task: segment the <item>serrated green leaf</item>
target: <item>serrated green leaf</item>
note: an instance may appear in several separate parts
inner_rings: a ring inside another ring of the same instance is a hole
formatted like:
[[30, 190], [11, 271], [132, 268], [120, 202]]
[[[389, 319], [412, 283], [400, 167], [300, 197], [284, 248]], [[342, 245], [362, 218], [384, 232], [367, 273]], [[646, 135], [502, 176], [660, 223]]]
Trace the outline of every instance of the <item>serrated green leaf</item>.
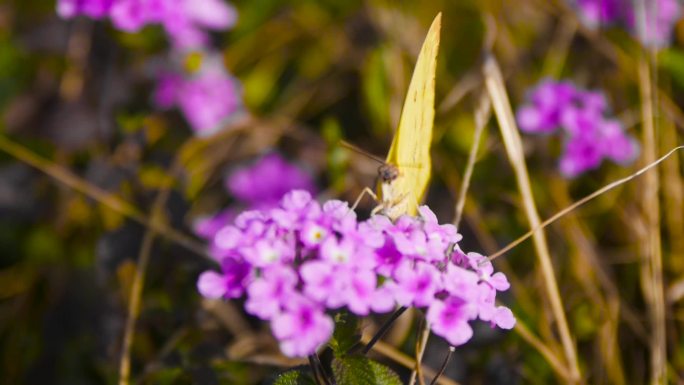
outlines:
[[277, 377], [273, 383], [273, 385], [315, 385], [315, 382], [308, 372], [302, 369], [292, 369], [281, 374]]
[[358, 318], [347, 312], [340, 312], [335, 317], [335, 327], [333, 337], [330, 342], [330, 346], [336, 357], [340, 357], [344, 355], [355, 345], [360, 341], [361, 336], [358, 327]]
[[353, 385], [402, 385], [401, 381], [398, 375], [388, 367], [362, 356], [348, 356], [334, 359], [332, 365], [333, 372], [335, 379], [338, 384]]

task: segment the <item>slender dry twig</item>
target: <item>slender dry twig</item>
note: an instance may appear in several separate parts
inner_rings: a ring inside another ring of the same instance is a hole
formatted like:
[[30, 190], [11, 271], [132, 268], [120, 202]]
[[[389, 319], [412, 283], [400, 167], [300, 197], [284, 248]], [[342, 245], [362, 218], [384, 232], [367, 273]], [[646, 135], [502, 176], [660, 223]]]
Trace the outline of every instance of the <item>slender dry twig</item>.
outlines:
[[[580, 263], [589, 266], [593, 266], [594, 273], [609, 298], [614, 298], [620, 305], [620, 315], [637, 336], [646, 342], [649, 338], [635, 311], [631, 308], [629, 304], [620, 297], [620, 292], [614, 280], [604, 266], [597, 251], [593, 246], [593, 242], [589, 231], [578, 219], [575, 215], [568, 213], [564, 225], [567, 234], [573, 247], [578, 250], [577, 255], [581, 262]], [[567, 184], [558, 179], [558, 183], [551, 184], [551, 195], [560, 207], [571, 205]], [[600, 306], [608, 306], [604, 304]]]
[[552, 78], [556, 78], [561, 74], [570, 50], [571, 44], [577, 32], [577, 21], [572, 19], [562, 19], [557, 28], [558, 31], [549, 47], [549, 51], [545, 58], [542, 69], [542, 74]]
[[[485, 83], [488, 91], [497, 117], [507, 153], [510, 161], [514, 169], [519, 189], [522, 196], [524, 209], [531, 228], [536, 228], [541, 223], [533, 196], [529, 177], [522, 148], [522, 144], [498, 65], [492, 56], [488, 56], [485, 60], [484, 67]], [[571, 376], [570, 381], [577, 384], [582, 380], [573, 339], [568, 326], [553, 268], [546, 238], [543, 232], [540, 230], [533, 233], [534, 243], [552, 310], [556, 319], [558, 328]]]
[[430, 383], [430, 385], [436, 385], [438, 380], [444, 372], [452, 355], [455, 350], [455, 346], [449, 346], [449, 350], [438, 372]]
[[674, 148], [653, 162], [645, 166], [634, 173], [613, 182], [599, 189], [568, 206], [542, 222], [523, 235], [507, 245], [503, 248], [489, 256], [490, 261], [499, 257], [512, 249], [532, 236], [535, 232], [543, 229], [557, 220], [590, 201], [607, 192], [642, 175], [662, 162], [679, 150], [684, 149], [684, 144]]
[[[652, 331], [650, 344], [651, 360], [651, 385], [664, 384], [667, 380], [667, 354], [665, 306], [662, 265], [662, 255], [660, 231], [659, 177], [657, 172], [647, 174], [644, 179], [642, 188], [643, 212], [647, 230], [642, 249], [644, 256], [641, 266], [642, 287], [649, 310], [648, 314]], [[652, 64], [649, 59], [647, 52], [642, 52], [637, 64], [641, 102], [643, 145], [643, 160], [647, 165], [655, 160], [657, 152], [655, 110], [657, 93], [653, 93], [653, 87], [656, 83], [652, 78]], [[643, 42], [646, 32], [646, 22], [645, 1], [636, 1], [637, 9], [638, 29]], [[655, 52], [651, 51], [651, 56], [655, 58]]]
[[560, 377], [566, 381], [569, 381], [570, 375], [564, 363], [559, 360], [557, 355], [536, 336], [530, 331], [524, 323], [519, 320], [517, 320], [514, 330], [518, 333], [519, 336], [534, 348], [542, 355], [552, 368]]
[[80, 178], [69, 170], [40, 156], [23, 146], [10, 140], [5, 135], [0, 135], [0, 150], [54, 178], [63, 184], [97, 201], [113, 211], [147, 227], [152, 229], [159, 234], [192, 252], [207, 259], [212, 260], [207, 254], [204, 246], [190, 237], [161, 223], [156, 223], [145, 216], [140, 210], [116, 195], [108, 192]]
[[[125, 326], [119, 370], [119, 385], [130, 385], [130, 358], [132, 345], [135, 334], [135, 326], [140, 312], [142, 295], [147, 268], [151, 255], [152, 248], [157, 233], [152, 226], [146, 230], [136, 265], [134, 277], [129, 298], [128, 309], [128, 314]], [[166, 185], [158, 194], [153, 203], [151, 215], [151, 221], [161, 227], [164, 222], [163, 210], [166, 205], [170, 192], [170, 185]], [[178, 163], [175, 163], [171, 170], [171, 175], [176, 175], [179, 169]]]
[[476, 162], [482, 134], [487, 123], [491, 115], [491, 103], [487, 93], [482, 93], [478, 106], [475, 112], [475, 130], [474, 135], [461, 185], [456, 202], [453, 224], [458, 228], [461, 220], [474, 168]]

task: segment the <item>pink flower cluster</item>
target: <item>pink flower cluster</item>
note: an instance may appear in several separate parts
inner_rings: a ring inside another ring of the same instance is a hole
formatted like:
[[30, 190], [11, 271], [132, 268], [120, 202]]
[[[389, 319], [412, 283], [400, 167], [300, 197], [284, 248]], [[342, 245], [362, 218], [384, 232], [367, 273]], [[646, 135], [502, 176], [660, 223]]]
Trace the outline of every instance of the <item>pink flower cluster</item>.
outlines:
[[235, 117], [242, 110], [242, 103], [240, 95], [240, 87], [238, 81], [227, 72], [219, 54], [206, 53], [201, 67], [196, 73], [166, 72], [161, 75], [154, 94], [154, 100], [157, 106], [164, 109], [178, 107], [189, 123], [196, 135], [202, 137], [211, 135], [219, 131], [224, 124]]
[[[253, 163], [233, 170], [226, 179], [225, 186], [228, 193], [238, 202], [239, 206], [252, 210], [266, 210], [278, 206], [284, 195], [292, 190], [305, 190], [312, 194], [316, 192], [314, 181], [311, 175], [296, 165], [289, 162], [279, 154], [274, 152], [261, 157]], [[209, 217], [198, 220], [195, 224], [194, 229], [196, 234], [211, 241], [219, 230], [233, 222], [237, 212], [237, 207], [231, 206]]]
[[246, 295], [245, 310], [250, 314], [270, 322], [273, 334], [279, 341], [284, 354], [295, 358], [312, 354], [331, 337], [335, 323], [328, 312], [344, 308], [359, 316], [392, 311], [397, 305], [427, 308], [427, 320], [432, 330], [453, 345], [462, 345], [474, 335], [469, 321], [479, 319], [506, 329], [514, 327], [515, 319], [509, 309], [495, 304], [496, 292], [509, 289], [509, 283], [502, 273], [494, 273], [492, 264], [481, 254], [462, 252], [457, 243], [461, 238], [453, 225], [440, 225], [435, 215], [425, 206], [420, 207], [420, 217], [403, 216], [393, 223], [386, 216], [376, 215], [365, 221], [359, 221], [346, 202], [332, 200], [320, 205], [306, 191], [294, 190], [283, 197], [278, 206], [267, 210], [246, 211], [238, 216], [233, 224], [225, 226], [216, 233], [212, 241], [213, 255], [220, 264], [221, 272], [209, 271], [202, 273], [198, 280], [198, 289], [203, 296], [211, 298], [236, 298]]
[[[161, 108], [178, 107], [197, 136], [207, 136], [216, 132], [230, 119], [242, 110], [240, 88], [237, 81], [228, 73], [223, 64], [221, 54], [210, 48], [208, 30], [226, 30], [235, 24], [237, 16], [235, 9], [223, 0], [58, 0], [57, 13], [64, 18], [72, 18], [79, 15], [83, 15], [96, 19], [109, 18], [117, 29], [128, 32], [135, 32], [147, 25], [161, 25], [168, 35], [172, 48], [169, 61], [175, 64], [172, 68], [161, 72], [154, 96], [155, 103]], [[202, 52], [202, 63], [199, 69], [192, 73], [187, 73], [178, 63], [183, 62], [187, 53], [193, 51]]]
[[236, 22], [236, 13], [234, 9], [222, 0], [58, 0], [57, 9], [58, 14], [64, 18], [71, 18], [82, 14], [95, 19], [109, 17], [116, 28], [128, 32], [136, 32], [146, 25], [157, 24], [163, 26], [175, 47], [183, 48], [207, 45], [208, 37], [205, 30], [225, 30], [231, 27]]
[[[586, 24], [594, 28], [607, 24], [622, 24], [648, 46], [662, 47], [668, 44], [675, 25], [681, 15], [682, 6], [679, 0], [574, 0], [575, 7]], [[641, 2], [643, 6], [643, 21], [639, 20], [637, 2]]]
[[601, 92], [583, 90], [566, 81], [557, 82], [550, 80], [544, 80], [528, 94], [528, 103], [520, 108], [517, 113], [517, 119], [521, 130], [528, 133], [550, 134], [556, 132], [560, 127], [564, 141], [564, 150], [560, 160], [560, 170], [566, 177], [574, 177], [586, 171], [597, 168], [605, 158], [624, 165], [630, 163], [637, 157], [639, 149], [638, 142], [625, 133], [619, 120], [607, 118], [608, 106], [605, 96]]

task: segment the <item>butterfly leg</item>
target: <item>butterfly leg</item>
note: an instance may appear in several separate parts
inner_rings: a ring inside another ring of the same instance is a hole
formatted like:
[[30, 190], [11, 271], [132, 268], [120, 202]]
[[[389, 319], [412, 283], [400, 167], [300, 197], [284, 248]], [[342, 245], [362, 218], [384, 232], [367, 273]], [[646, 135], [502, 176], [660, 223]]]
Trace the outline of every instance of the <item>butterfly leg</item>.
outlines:
[[385, 209], [386, 209], [386, 205], [383, 203], [381, 203], [378, 205], [371, 211], [370, 216], [373, 216], [381, 212]]
[[375, 201], [379, 201], [378, 200], [377, 196], [370, 188], [366, 187], [364, 189], [359, 195], [355, 201], [351, 209], [352, 211], [356, 209], [361, 200], [364, 196], [366, 194], [370, 195]]

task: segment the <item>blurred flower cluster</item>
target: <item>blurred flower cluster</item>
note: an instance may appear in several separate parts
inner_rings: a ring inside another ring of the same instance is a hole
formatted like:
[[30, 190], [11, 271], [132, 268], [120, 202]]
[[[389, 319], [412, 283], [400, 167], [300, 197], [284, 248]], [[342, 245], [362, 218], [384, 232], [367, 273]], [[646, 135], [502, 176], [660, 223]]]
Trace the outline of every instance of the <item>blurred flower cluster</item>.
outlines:
[[180, 71], [166, 71], [160, 77], [154, 95], [154, 101], [157, 106], [163, 109], [175, 107], [180, 109], [197, 136], [208, 136], [216, 132], [228, 121], [234, 117], [241, 109], [240, 87], [237, 81], [226, 71], [219, 53], [205, 52], [203, 56], [201, 67], [193, 73], [187, 73]]
[[96, 19], [109, 17], [116, 28], [123, 31], [135, 32], [147, 25], [156, 24], [162, 25], [173, 45], [180, 48], [192, 48], [200, 46], [205, 46], [208, 42], [208, 36], [205, 30], [224, 30], [230, 28], [236, 22], [236, 13], [234, 9], [222, 0], [58, 0], [57, 11], [61, 17], [68, 18], [83, 15]]
[[212, 240], [217, 231], [233, 222], [240, 208], [250, 210], [263, 210], [276, 207], [285, 194], [292, 190], [304, 190], [314, 194], [316, 189], [313, 179], [310, 174], [296, 165], [289, 162], [277, 153], [273, 152], [262, 157], [252, 164], [237, 168], [230, 173], [226, 179], [225, 184], [227, 192], [239, 202], [237, 206], [231, 206], [211, 216], [198, 220], [193, 227], [196, 234], [208, 240]]
[[668, 45], [675, 25], [681, 15], [682, 6], [679, 0], [574, 0], [573, 2], [583, 21], [592, 28], [612, 24], [620, 24], [624, 26], [634, 34], [647, 46], [660, 47]]
[[516, 321], [509, 309], [495, 304], [496, 292], [509, 289], [508, 279], [501, 273], [494, 273], [492, 264], [481, 254], [462, 252], [457, 243], [461, 238], [453, 225], [440, 225], [434, 213], [425, 206], [420, 207], [420, 217], [403, 216], [392, 222], [382, 214], [360, 222], [346, 202], [331, 200], [321, 205], [307, 191], [295, 190], [285, 195], [277, 206], [269, 209], [245, 211], [236, 218], [233, 224], [224, 226], [214, 234], [211, 247], [213, 255], [221, 267], [221, 272], [207, 271], [199, 276], [198, 287], [201, 294], [210, 298], [236, 298], [246, 295], [245, 311], [270, 322], [273, 334], [279, 341], [284, 355], [299, 357], [312, 354], [331, 337], [334, 327], [333, 318], [326, 312], [343, 308], [358, 316], [388, 312], [399, 306], [427, 308], [427, 321], [432, 330], [453, 345], [462, 345], [474, 335], [469, 321], [479, 319], [509, 330]]
[[[222, 127], [228, 119], [241, 109], [240, 89], [237, 82], [226, 70], [220, 54], [211, 47], [208, 31], [220, 31], [228, 29], [235, 24], [237, 17], [235, 9], [222, 0], [58, 0], [57, 13], [64, 18], [72, 18], [81, 14], [96, 19], [109, 18], [116, 29], [128, 32], [135, 32], [148, 25], [161, 25], [168, 36], [171, 46], [169, 57], [173, 67], [161, 72], [154, 98], [155, 104], [162, 108], [178, 107], [196, 134], [200, 136], [210, 135]], [[187, 55], [200, 52], [203, 61], [194, 71], [187, 72], [182, 64]]]
[[609, 159], [619, 164], [628, 164], [638, 156], [639, 146], [635, 139], [625, 133], [621, 124], [617, 119], [607, 117], [608, 105], [604, 94], [598, 91], [589, 91], [581, 89], [567, 81], [544, 80], [528, 94], [527, 103], [517, 111], [517, 119], [521, 130], [527, 133], [547, 134], [555, 133], [560, 127], [564, 142], [564, 149], [560, 161], [560, 170], [566, 177], [574, 177], [586, 171], [597, 168], [605, 158]]

